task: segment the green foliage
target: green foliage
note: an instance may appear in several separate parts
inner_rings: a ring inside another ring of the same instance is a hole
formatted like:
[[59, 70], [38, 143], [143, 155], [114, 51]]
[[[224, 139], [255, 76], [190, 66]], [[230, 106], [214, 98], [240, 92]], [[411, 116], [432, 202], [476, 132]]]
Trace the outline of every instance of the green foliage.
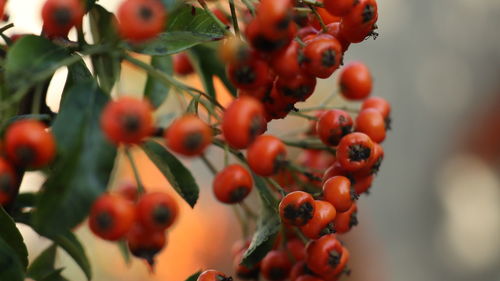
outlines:
[[[150, 101], [154, 108], [158, 107], [164, 102], [167, 97], [170, 90], [170, 87], [161, 82], [149, 75], [145, 86], [144, 95]], [[173, 71], [172, 58], [169, 56], [153, 56], [151, 59], [151, 64], [154, 68], [167, 74], [172, 75]]]

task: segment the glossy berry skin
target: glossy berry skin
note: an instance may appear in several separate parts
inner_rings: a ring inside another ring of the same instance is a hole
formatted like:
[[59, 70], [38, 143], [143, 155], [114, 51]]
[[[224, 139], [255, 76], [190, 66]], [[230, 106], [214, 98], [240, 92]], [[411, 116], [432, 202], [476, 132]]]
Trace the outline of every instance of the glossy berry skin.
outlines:
[[191, 63], [187, 54], [183, 52], [183, 53], [174, 54], [172, 57], [173, 61], [173, 69], [176, 74], [182, 76], [188, 75], [193, 73], [194, 71], [193, 67]]
[[268, 27], [262, 24], [258, 19], [259, 18], [255, 18], [246, 26], [245, 33], [246, 37], [250, 45], [256, 50], [262, 53], [271, 54], [283, 50], [293, 39], [296, 33], [296, 26], [293, 24], [289, 24], [287, 30], [282, 32], [279, 36], [270, 36], [267, 34], [269, 31]]
[[140, 224], [135, 224], [127, 236], [127, 241], [128, 247], [131, 253], [135, 256], [143, 259], [147, 261], [150, 265], [154, 265], [154, 257], [165, 248], [167, 241], [164, 231], [156, 231], [145, 228]]
[[367, 167], [371, 160], [373, 156], [372, 152], [374, 144], [370, 137], [363, 133], [356, 132], [347, 135], [342, 138], [337, 147], [336, 155], [339, 162], [343, 168], [347, 171], [358, 171]]
[[124, 39], [135, 42], [143, 41], [154, 38], [164, 29], [167, 17], [167, 14], [161, 1], [151, 0], [125, 0], [118, 9], [117, 16], [119, 24], [118, 29], [120, 34]]
[[137, 186], [135, 183], [131, 182], [122, 182], [116, 190], [116, 194], [123, 197], [123, 198], [127, 199], [132, 202], [136, 202], [138, 198], [138, 193]]
[[338, 265], [334, 271], [332, 275], [339, 277], [344, 271], [346, 269], [348, 261], [349, 261], [350, 257], [350, 253], [346, 247], [342, 247], [342, 254], [340, 258], [340, 261]]
[[[317, 7], [316, 9], [318, 13], [322, 19], [325, 25], [327, 25], [334, 22], [339, 22], [343, 19], [340, 17], [338, 17], [331, 14], [324, 8]], [[310, 13], [309, 15], [309, 19], [310, 25], [317, 29], [317, 30], [321, 30], [321, 25], [320, 23], [314, 14]]]
[[355, 193], [358, 195], [365, 193], [369, 190], [372, 185], [374, 179], [374, 175], [373, 174], [369, 175], [366, 175], [362, 173], [355, 173], [350, 177], [351, 183], [351, 189], [354, 189]]
[[267, 27], [263, 30], [265, 35], [271, 37], [278, 37], [282, 35], [287, 32], [288, 28], [292, 21], [292, 14], [293, 6], [291, 0], [262, 0], [257, 7], [257, 18], [261, 25]]
[[163, 231], [172, 225], [175, 221], [178, 215], [179, 210], [178, 204], [172, 196], [166, 193], [160, 192], [154, 192], [143, 195], [138, 202], [136, 208], [137, 219], [140, 224], [146, 228], [157, 231]]
[[298, 42], [292, 41], [285, 49], [275, 55], [271, 56], [270, 60], [270, 64], [277, 75], [281, 77], [289, 77], [291, 78], [301, 73], [301, 68], [300, 64], [302, 59], [302, 51], [300, 46]]
[[7, 0], [0, 0], [0, 18], [3, 18], [4, 14], [5, 5]]
[[338, 68], [342, 60], [342, 47], [338, 40], [333, 37], [326, 35], [322, 35], [308, 42], [304, 50], [304, 69], [309, 74], [319, 78], [327, 78], [331, 76], [334, 71]]
[[165, 132], [164, 137], [166, 141], [168, 148], [177, 153], [187, 156], [194, 156], [202, 154], [211, 143], [213, 138], [212, 129], [205, 122], [195, 115], [186, 115], [175, 120]]
[[247, 158], [250, 168], [258, 175], [266, 177], [276, 174], [283, 166], [286, 156], [286, 148], [283, 142], [278, 138], [271, 135], [261, 135], [250, 145], [247, 151]]
[[224, 273], [214, 270], [205, 270], [205, 271], [201, 273], [197, 279], [197, 281], [230, 281], [234, 280], [230, 277], [227, 277]]
[[[290, 272], [290, 276], [289, 276], [291, 281], [294, 281], [299, 277], [303, 275], [309, 275], [309, 273], [312, 273], [307, 267], [305, 260], [299, 260], [297, 261], [296, 261], [292, 268]], [[305, 253], [305, 248], [304, 251]]]
[[324, 5], [324, 8], [332, 15], [341, 17], [346, 15], [358, 4], [358, 0], [325, 0], [323, 1]]
[[323, 143], [330, 146], [334, 146], [338, 144], [343, 137], [351, 132], [353, 124], [353, 121], [350, 115], [346, 111], [334, 109], [323, 112], [320, 116], [316, 124], [316, 133]]
[[355, 123], [355, 131], [364, 133], [370, 137], [374, 142], [379, 143], [384, 142], [386, 135], [386, 124], [384, 119], [382, 115], [378, 110], [374, 109], [365, 109], [360, 112], [357, 117]]
[[362, 105], [361, 110], [370, 109], [375, 109], [381, 113], [385, 120], [386, 120], [391, 117], [390, 116], [391, 110], [391, 106], [389, 102], [383, 98], [374, 96], [368, 98], [363, 101]]
[[352, 43], [357, 43], [361, 42], [368, 36], [372, 34], [375, 28], [375, 24], [378, 18], [378, 10], [376, 0], [359, 0], [359, 4], [358, 4], [352, 9], [350, 13], [343, 18], [341, 26], [341, 31], [342, 37]]
[[149, 102], [130, 97], [122, 97], [114, 101], [109, 102], [103, 110], [101, 117], [101, 127], [106, 137], [115, 144], [139, 144], [147, 137], [151, 135], [154, 129], [153, 126], [153, 122], [152, 109]]
[[342, 47], [342, 51], [345, 53], [348, 49], [351, 43], [344, 38], [343, 37], [341, 31], [341, 23], [339, 22], [335, 22], [327, 25], [327, 34], [331, 35], [332, 36], [338, 40]]
[[306, 257], [305, 244], [300, 239], [296, 238], [292, 238], [287, 241], [286, 246], [287, 251], [290, 253], [295, 260], [296, 261], [304, 260]]
[[316, 78], [312, 76], [307, 74], [300, 73], [292, 77], [278, 77], [276, 84], [276, 90], [284, 96], [290, 99], [294, 102], [305, 101], [312, 95], [315, 89], [317, 83]]
[[334, 176], [326, 181], [323, 185], [323, 191], [324, 199], [332, 204], [335, 208], [337, 212], [343, 212], [348, 210], [352, 205], [357, 196], [352, 189], [351, 191], [351, 183], [349, 179], [343, 176]]
[[81, 26], [82, 20], [84, 13], [84, 8], [81, 1], [77, 0], [47, 0], [42, 8], [43, 32], [48, 38], [61, 37], [66, 37], [71, 28], [77, 26]]
[[89, 226], [94, 234], [103, 239], [111, 241], [116, 241], [126, 236], [134, 224], [135, 220], [135, 211], [133, 203], [123, 197], [116, 195], [106, 194], [101, 196], [93, 203], [89, 216]]
[[367, 98], [370, 94], [372, 90], [373, 80], [370, 71], [366, 65], [360, 62], [351, 62], [343, 68], [340, 77], [340, 83], [341, 93], [343, 97], [349, 100], [361, 100]]
[[234, 86], [240, 89], [251, 90], [256, 89], [265, 85], [268, 81], [270, 69], [267, 63], [256, 55], [252, 55], [249, 59], [228, 64], [227, 69], [227, 73], [228, 77]]
[[307, 246], [306, 250], [307, 254], [306, 264], [313, 272], [319, 275], [334, 275], [335, 272], [340, 263], [341, 258], [343, 253], [343, 248], [340, 242], [336, 238], [334, 234], [327, 234], [316, 240], [311, 241]]
[[347, 232], [351, 230], [350, 229], [358, 224], [357, 213], [357, 205], [353, 204], [350, 209], [344, 212], [338, 213], [335, 222], [337, 233], [342, 234]]
[[8, 157], [15, 165], [26, 168], [35, 169], [43, 167], [50, 163], [56, 155], [56, 145], [54, 137], [51, 132], [47, 130], [47, 126], [41, 122], [36, 120], [24, 119], [13, 123], [8, 127], [5, 136], [5, 150]]
[[0, 160], [0, 205], [5, 206], [11, 202], [14, 198], [18, 192], [19, 186], [18, 180], [18, 176], [17, 176], [14, 168], [7, 160], [2, 157]]
[[273, 250], [266, 255], [262, 261], [261, 266], [261, 273], [267, 280], [272, 281], [280, 281], [285, 280], [288, 278], [292, 265], [286, 252], [283, 251]]
[[299, 228], [305, 236], [311, 239], [317, 239], [322, 236], [328, 234], [335, 232], [334, 224], [334, 220], [336, 216], [336, 211], [332, 204], [328, 202], [320, 200], [314, 200], [314, 207], [315, 211], [313, 217], [304, 225]]
[[251, 191], [253, 187], [253, 180], [251, 174], [242, 166], [238, 164], [233, 164], [228, 166], [218, 173], [215, 177], [213, 183], [213, 187], [214, 193], [217, 199], [221, 202], [228, 204], [233, 204], [238, 203], [244, 200], [248, 195]]
[[380, 144], [376, 143], [375, 142], [374, 146], [371, 159], [366, 168], [361, 171], [360, 172], [361, 175], [365, 174], [366, 175], [370, 175], [375, 174], [377, 173], [384, 158], [384, 152], [383, 148]]
[[256, 137], [264, 132], [266, 128], [266, 123], [264, 109], [263, 105], [259, 101], [252, 97], [246, 96], [242, 96], [231, 103], [226, 109], [223, 116], [222, 127], [223, 136], [230, 146], [238, 149], [242, 149], [247, 147], [254, 141]]
[[295, 191], [286, 195], [281, 201], [279, 205], [279, 211], [281, 219], [286, 225], [302, 226], [308, 223], [312, 219], [316, 212], [315, 207], [315, 201], [311, 194], [301, 191]]

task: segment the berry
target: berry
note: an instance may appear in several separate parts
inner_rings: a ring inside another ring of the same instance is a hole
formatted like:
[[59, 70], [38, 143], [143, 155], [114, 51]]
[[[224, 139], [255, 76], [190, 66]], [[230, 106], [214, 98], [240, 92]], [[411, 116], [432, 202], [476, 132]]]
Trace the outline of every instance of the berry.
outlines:
[[131, 253], [135, 256], [146, 260], [150, 265], [154, 265], [154, 257], [165, 247], [166, 243], [166, 234], [162, 231], [156, 231], [145, 228], [141, 224], [136, 224], [131, 230], [127, 236], [128, 247]]
[[304, 49], [304, 68], [307, 73], [319, 78], [328, 78], [339, 66], [342, 60], [342, 47], [337, 39], [328, 35], [321, 35], [314, 39], [309, 41]]
[[366, 168], [361, 172], [366, 172], [365, 174], [369, 175], [376, 174], [378, 171], [383, 160], [384, 156], [384, 152], [383, 148], [380, 144], [376, 143], [375, 143], [373, 148], [371, 160], [368, 164]]
[[260, 263], [257, 264], [250, 268], [242, 264], [243, 257], [245, 252], [246, 248], [245, 249], [241, 251], [234, 256], [233, 263], [234, 272], [239, 279], [246, 280], [257, 280], [260, 272]]
[[332, 110], [328, 110], [321, 114], [316, 124], [316, 132], [321, 141], [327, 145], [336, 146], [344, 136], [350, 133], [352, 129], [353, 121], [350, 115], [346, 112], [341, 110], [334, 109]]
[[341, 17], [346, 15], [358, 4], [359, 0], [324, 0], [324, 8], [332, 15]]
[[336, 216], [336, 211], [332, 204], [328, 202], [319, 200], [314, 200], [314, 207], [315, 211], [313, 217], [304, 225], [299, 228], [307, 238], [316, 239], [324, 235], [329, 234], [335, 232], [334, 225], [334, 220]]
[[193, 67], [191, 63], [187, 54], [183, 52], [183, 53], [174, 54], [172, 57], [173, 61], [173, 69], [176, 74], [182, 76], [188, 75], [193, 73], [194, 71]]
[[261, 135], [250, 145], [247, 151], [247, 160], [250, 167], [255, 173], [261, 176], [267, 177], [278, 173], [283, 166], [286, 156], [286, 148], [284, 144], [280, 139], [270, 135]]
[[57, 37], [66, 37], [71, 28], [76, 26], [77, 27], [81, 25], [84, 12], [84, 8], [81, 0], [47, 0], [42, 8], [43, 33], [50, 38]]
[[297, 238], [292, 238], [287, 241], [286, 246], [287, 251], [291, 254], [295, 261], [305, 260], [306, 256], [305, 245], [303, 241]]
[[306, 264], [313, 272], [319, 275], [333, 275], [338, 267], [343, 253], [343, 248], [340, 242], [336, 238], [334, 234], [327, 234], [316, 240], [311, 241], [307, 246], [306, 250], [307, 254]]
[[56, 151], [56, 146], [54, 137], [45, 124], [35, 120], [26, 119], [24, 120], [16, 121], [9, 126], [5, 134], [5, 148], [8, 158], [15, 164], [21, 167], [36, 169], [43, 167], [50, 163], [54, 158]]
[[228, 26], [230, 25], [231, 17], [224, 11], [217, 8], [212, 9], [212, 11], [216, 16], [224, 25]]
[[343, 176], [334, 176], [326, 181], [323, 186], [323, 191], [324, 199], [329, 202], [335, 207], [336, 211], [341, 212], [347, 211], [352, 205], [357, 196], [353, 190], [351, 190], [351, 184], [349, 179]]
[[370, 137], [363, 133], [356, 132], [347, 135], [342, 138], [337, 147], [336, 155], [338, 160], [343, 168], [348, 171], [355, 171], [360, 170], [366, 168], [373, 158], [372, 149], [373, 151], [374, 144]]
[[343, 18], [341, 26], [341, 31], [342, 37], [352, 43], [358, 43], [364, 40], [368, 36], [373, 34], [376, 27], [376, 22], [378, 18], [378, 10], [376, 0], [358, 0], [359, 4], [357, 5]]
[[274, 250], [267, 253], [267, 254], [262, 261], [261, 266], [261, 273], [267, 280], [272, 281], [278, 281], [285, 280], [288, 278], [292, 265], [288, 257], [287, 253], [283, 251]]
[[384, 141], [386, 136], [386, 132], [385, 121], [382, 115], [378, 110], [374, 109], [365, 109], [360, 112], [357, 117], [355, 123], [355, 131], [364, 133], [370, 137], [374, 142], [379, 143]]
[[137, 219], [140, 224], [145, 228], [157, 231], [163, 231], [172, 225], [175, 221], [178, 215], [178, 204], [172, 196], [166, 193], [158, 192], [154, 192], [152, 193], [148, 193], [142, 196], [139, 200], [136, 207]]
[[386, 100], [380, 97], [370, 97], [363, 101], [362, 105], [361, 110], [370, 109], [375, 109], [379, 111], [382, 115], [386, 121], [390, 118], [391, 108], [391, 107], [390, 103]]
[[256, 137], [264, 132], [266, 128], [266, 122], [264, 114], [264, 108], [260, 102], [254, 98], [246, 96], [242, 96], [235, 100], [227, 107], [222, 119], [222, 131], [225, 139], [228, 143], [231, 146], [238, 149], [242, 149], [247, 147], [254, 141]]
[[346, 99], [351, 100], [360, 100], [364, 99], [369, 96], [372, 90], [372, 83], [373, 85], [372, 77], [370, 71], [366, 65], [360, 62], [352, 62], [345, 66], [342, 71], [340, 75], [340, 83], [341, 93]]
[[322, 279], [322, 278], [311, 275], [302, 275], [298, 277], [293, 281], [324, 281], [324, 279]]
[[205, 270], [205, 271], [201, 273], [197, 279], [197, 281], [230, 281], [234, 280], [230, 277], [227, 277], [224, 273], [214, 270]]
[[315, 202], [313, 197], [308, 193], [301, 191], [295, 191], [286, 195], [281, 201], [279, 205], [279, 211], [281, 219], [285, 224], [297, 226], [302, 226], [308, 223], [312, 219], [316, 212], [315, 207]]
[[19, 189], [19, 185], [18, 178], [14, 169], [10, 163], [4, 158], [0, 158], [0, 205], [5, 206], [11, 202], [17, 194]]
[[154, 129], [153, 126], [153, 122], [152, 109], [149, 102], [130, 97], [122, 97], [114, 101], [109, 102], [103, 110], [101, 117], [101, 126], [104, 133], [110, 141], [116, 144], [139, 144], [147, 137], [151, 135]]
[[167, 17], [166, 11], [161, 1], [153, 0], [125, 0], [118, 9], [117, 16], [119, 24], [118, 26], [119, 32], [123, 38], [132, 41], [143, 41], [154, 38], [164, 29]]
[[227, 64], [227, 73], [230, 80], [234, 85], [236, 87], [240, 89], [251, 90], [256, 89], [260, 87], [265, 85], [268, 81], [270, 69], [267, 63], [254, 54], [250, 57], [244, 60], [231, 63]]
[[301, 48], [298, 42], [292, 41], [287, 47], [280, 52], [270, 58], [270, 64], [277, 75], [281, 77], [293, 77], [300, 74], [301, 70], [301, 66], [300, 66], [303, 56]]
[[116, 193], [117, 194], [127, 199], [132, 202], [136, 202], [138, 198], [138, 193], [137, 186], [136, 184], [129, 181], [125, 182], [124, 182], [117, 188]]
[[228, 204], [233, 204], [238, 203], [244, 200], [248, 195], [251, 191], [253, 187], [253, 181], [252, 177], [248, 171], [242, 166], [238, 164], [233, 164], [228, 166], [218, 173], [215, 177], [213, 183], [213, 187], [214, 193], [217, 199], [221, 202]]
[[357, 205], [353, 204], [347, 211], [339, 213], [337, 215], [335, 222], [336, 229], [339, 234], [342, 234], [348, 232], [352, 227], [357, 225], [358, 224], [357, 213]]
[[165, 132], [164, 136], [166, 140], [168, 148], [177, 153], [187, 156], [194, 156], [202, 154], [207, 147], [211, 144], [213, 136], [211, 128], [203, 121], [198, 117], [194, 115], [186, 115], [175, 120]]
[[129, 200], [117, 195], [106, 194], [99, 197], [93, 204], [89, 216], [89, 224], [90, 228], [94, 234], [103, 239], [112, 241], [116, 241], [124, 237], [131, 229], [135, 221], [135, 214], [134, 205]]
[[278, 77], [276, 84], [276, 90], [284, 96], [294, 102], [302, 101], [306, 101], [313, 93], [315, 89], [317, 83], [316, 78], [306, 74], [298, 74], [292, 77]]
[[4, 11], [6, 3], [7, 0], [0, 0], [0, 18], [3, 18], [4, 16]]
[[273, 37], [278, 37], [283, 35], [287, 33], [289, 26], [292, 22], [292, 14], [293, 8], [291, 0], [262, 0], [257, 7], [257, 20], [259, 21], [260, 25], [266, 27], [263, 31], [266, 36]]
[[282, 32], [279, 36], [270, 36], [267, 34], [268, 30], [268, 27], [264, 25], [255, 17], [247, 26], [245, 30], [245, 34], [248, 42], [254, 49], [262, 53], [271, 53], [279, 51], [286, 47], [293, 39], [296, 33], [296, 26], [293, 24], [289, 24], [287, 30]]

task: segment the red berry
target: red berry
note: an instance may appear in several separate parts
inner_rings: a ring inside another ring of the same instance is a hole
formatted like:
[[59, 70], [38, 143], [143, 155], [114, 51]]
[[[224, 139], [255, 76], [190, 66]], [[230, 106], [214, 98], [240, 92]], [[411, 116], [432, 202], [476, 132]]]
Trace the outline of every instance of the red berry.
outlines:
[[337, 39], [328, 35], [323, 35], [309, 41], [304, 49], [304, 67], [307, 73], [319, 78], [328, 78], [339, 66], [342, 60], [342, 47]]
[[114, 195], [106, 194], [101, 196], [94, 202], [89, 215], [89, 226], [93, 233], [103, 239], [113, 241], [123, 238], [131, 229], [135, 221], [135, 214], [134, 205], [128, 200], [120, 196]]
[[246, 96], [242, 96], [235, 100], [227, 107], [222, 119], [222, 130], [224, 137], [228, 144], [235, 148], [240, 149], [246, 148], [254, 141], [256, 137], [264, 132], [266, 128], [266, 124], [263, 105], [259, 101], [254, 98]]
[[322, 278], [311, 275], [302, 275], [298, 277], [293, 281], [324, 281], [324, 279], [322, 279]]
[[2, 157], [0, 160], [0, 205], [5, 206], [11, 202], [17, 194], [19, 189], [19, 185], [18, 178], [14, 169], [8, 161]]
[[142, 41], [154, 38], [164, 29], [167, 17], [166, 11], [161, 1], [153, 0], [125, 0], [118, 9], [117, 16], [119, 24], [118, 28], [120, 33], [123, 38], [132, 41]]
[[306, 74], [298, 74], [292, 77], [278, 77], [276, 84], [276, 90], [284, 96], [294, 102], [305, 101], [312, 95], [315, 89], [316, 85], [316, 78]]
[[388, 120], [389, 117], [390, 119], [391, 107], [390, 103], [386, 100], [380, 97], [370, 97], [363, 101], [362, 105], [361, 110], [370, 109], [375, 109], [379, 111], [381, 113], [385, 120]]
[[166, 243], [166, 236], [164, 231], [157, 231], [148, 229], [137, 223], [131, 230], [127, 236], [128, 247], [131, 253], [135, 256], [146, 260], [150, 265], [154, 265], [154, 257], [165, 247]]
[[343, 176], [334, 176], [326, 181], [323, 186], [323, 191], [324, 199], [332, 204], [338, 212], [343, 212], [348, 210], [352, 205], [356, 197], [354, 190], [351, 190], [351, 183], [349, 179]]
[[386, 124], [384, 119], [382, 115], [378, 110], [374, 109], [365, 109], [360, 112], [357, 117], [355, 123], [355, 131], [364, 133], [370, 137], [374, 142], [379, 143], [384, 142], [386, 135]]
[[132, 202], [136, 202], [138, 198], [138, 193], [137, 186], [135, 183], [128, 181], [121, 183], [121, 185], [117, 188], [116, 193], [117, 194], [127, 199]]
[[172, 57], [173, 61], [173, 69], [176, 74], [181, 76], [188, 75], [194, 72], [194, 70], [189, 58], [187, 54], [183, 52], [183, 53], [174, 54]]
[[356, 132], [347, 135], [342, 138], [338, 146], [336, 151], [337, 159], [345, 170], [350, 171], [357, 171], [366, 168], [372, 159], [373, 159], [372, 152], [374, 144], [370, 137], [363, 133]]
[[251, 90], [257, 89], [267, 84], [270, 70], [268, 64], [263, 60], [257, 57], [257, 55], [254, 55], [247, 59], [228, 64], [227, 69], [227, 73], [229, 78], [234, 85], [236, 87], [240, 89]]
[[77, 27], [81, 25], [84, 12], [84, 8], [80, 0], [47, 0], [42, 9], [43, 31], [49, 38], [56, 37], [66, 37], [71, 28], [76, 26]]
[[252, 177], [248, 171], [242, 166], [238, 164], [233, 164], [228, 166], [218, 173], [215, 177], [213, 183], [213, 187], [214, 193], [217, 199], [221, 202], [229, 204], [239, 203], [245, 199], [251, 191], [253, 187], [253, 181]]
[[303, 241], [297, 238], [292, 238], [287, 241], [286, 246], [287, 251], [290, 253], [295, 260], [296, 261], [304, 260], [306, 257], [305, 245]]
[[278, 281], [285, 280], [288, 278], [292, 265], [289, 259], [287, 254], [283, 251], [273, 250], [268, 253], [264, 258], [261, 264], [261, 273], [267, 280], [272, 281]]
[[250, 145], [247, 151], [247, 158], [250, 168], [258, 175], [266, 177], [276, 174], [283, 166], [286, 156], [286, 148], [284, 144], [280, 139], [270, 135], [261, 135]]
[[236, 254], [233, 260], [233, 265], [234, 271], [236, 275], [239, 279], [246, 280], [257, 280], [260, 272], [260, 263], [257, 264], [250, 268], [242, 264], [243, 257], [246, 249], [243, 250]]
[[338, 213], [336, 218], [335, 221], [335, 226], [338, 233], [340, 234], [348, 232], [352, 227], [357, 225], [358, 224], [357, 215], [357, 205], [353, 204], [348, 210], [344, 212]]
[[315, 201], [313, 197], [308, 193], [301, 191], [295, 191], [286, 195], [281, 201], [279, 205], [279, 211], [281, 219], [285, 224], [297, 226], [301, 226], [307, 224], [313, 217], [315, 213]]
[[318, 200], [314, 200], [314, 209], [315, 209], [313, 217], [304, 225], [300, 227], [301, 230], [305, 236], [311, 239], [316, 239], [324, 235], [335, 232], [334, 225], [334, 220], [336, 216], [336, 211], [334, 207], [329, 202]]
[[287, 29], [278, 36], [270, 36], [267, 34], [269, 31], [267, 26], [266, 26], [255, 17], [246, 27], [245, 32], [246, 37], [250, 45], [256, 50], [262, 53], [271, 53], [282, 50], [284, 48], [292, 41], [296, 33], [296, 28], [295, 24], [289, 24]]
[[324, 0], [323, 2], [324, 4], [324, 8], [332, 15], [341, 17], [346, 15], [347, 14], [359, 3], [359, 0]]
[[224, 273], [214, 270], [205, 270], [205, 271], [201, 273], [197, 279], [197, 281], [230, 281], [234, 280], [230, 277], [227, 277]]
[[277, 75], [281, 77], [293, 77], [301, 73], [301, 69], [302, 51], [300, 46], [298, 42], [292, 41], [287, 47], [280, 52], [275, 55], [271, 56], [270, 60], [270, 64]]
[[342, 70], [340, 77], [340, 84], [341, 92], [344, 97], [349, 100], [360, 100], [364, 99], [369, 96], [372, 90], [372, 83], [373, 85], [372, 77], [370, 71], [366, 65], [360, 62], [352, 62], [345, 66]]
[[216, 16], [224, 25], [229, 26], [230, 24], [231, 17], [224, 11], [221, 10], [217, 8], [215, 8], [211, 10]]
[[175, 120], [165, 132], [164, 136], [167, 143], [168, 148], [177, 153], [187, 156], [194, 156], [202, 154], [207, 147], [211, 144], [213, 136], [211, 128], [203, 121], [198, 117], [194, 115], [186, 115]]
[[333, 146], [337, 145], [343, 137], [351, 132], [353, 123], [351, 116], [346, 112], [342, 110], [333, 109], [326, 111], [322, 114], [320, 116], [316, 124], [316, 132], [321, 141], [327, 145]]
[[343, 254], [343, 248], [340, 242], [336, 238], [334, 234], [327, 234], [316, 240], [311, 241], [307, 246], [306, 250], [307, 254], [306, 265], [315, 273], [321, 275], [334, 275], [340, 263], [341, 258]]
[[24, 119], [24, 120], [16, 121], [9, 126], [5, 134], [5, 148], [7, 156], [12, 162], [21, 167], [37, 169], [47, 165], [51, 162], [55, 155], [56, 151], [56, 146], [54, 137], [45, 124], [35, 120]]
[[359, 4], [357, 5], [343, 18], [341, 26], [341, 31], [342, 37], [352, 43], [358, 43], [364, 40], [367, 36], [372, 35], [376, 27], [375, 24], [378, 18], [378, 10], [376, 0], [358, 0]]
[[261, 26], [266, 28], [262, 30], [266, 36], [273, 37], [279, 37], [287, 33], [290, 24], [293, 24], [292, 20], [292, 16], [293, 6], [291, 0], [262, 0], [257, 7], [257, 16], [256, 18], [259, 22]]
[[104, 133], [110, 141], [116, 144], [124, 143], [125, 144], [139, 144], [147, 137], [151, 135], [154, 129], [153, 124], [152, 108], [147, 101], [129, 97], [122, 97], [114, 101], [109, 102], [103, 110], [101, 117], [101, 126]]
[[178, 205], [174, 198], [170, 194], [159, 192], [154, 192], [152, 193], [148, 193], [142, 196], [139, 200], [136, 207], [137, 219], [145, 228], [157, 231], [163, 231], [172, 225], [175, 221], [178, 215], [179, 210]]

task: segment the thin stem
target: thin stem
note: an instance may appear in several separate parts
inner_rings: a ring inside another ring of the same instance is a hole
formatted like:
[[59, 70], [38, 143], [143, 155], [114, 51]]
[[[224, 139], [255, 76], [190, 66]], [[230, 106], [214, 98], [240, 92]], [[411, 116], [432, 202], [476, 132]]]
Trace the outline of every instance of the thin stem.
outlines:
[[214, 145], [222, 149], [225, 149], [226, 145], [228, 148], [229, 152], [235, 156], [241, 161], [246, 163], [246, 160], [243, 154], [239, 151], [229, 146], [228, 147], [227, 143], [219, 139], [214, 139], [212, 142]]
[[237, 16], [235, 7], [234, 0], [229, 0], [229, 4], [230, 8], [232, 21], [235, 32], [235, 33], [239, 38], [240, 34], [240, 30], [239, 28]]
[[245, 222], [238, 209], [235, 205], [232, 205], [232, 209], [235, 215], [235, 216], [238, 221], [240, 225], [242, 230], [243, 238], [246, 239], [248, 235], [249, 231], [249, 227], [248, 226]]
[[224, 166], [228, 166], [229, 164], [229, 145], [226, 143], [224, 147]]
[[33, 114], [39, 114], [40, 112], [40, 108], [42, 95], [43, 89], [43, 85], [39, 84], [35, 87], [35, 90], [32, 103], [31, 112]]
[[315, 0], [302, 0], [302, 2], [308, 5], [310, 5], [318, 7], [322, 7], [324, 6], [322, 2]]
[[299, 111], [291, 111], [290, 114], [296, 116], [304, 118], [310, 120], [318, 120], [318, 118], [317, 117], [308, 115], [303, 113]]
[[327, 32], [327, 28], [322, 18], [319, 14], [316, 9], [316, 7], [311, 4], [307, 3], [307, 4], [315, 16], [318, 20], [322, 28], [322, 31], [326, 33]]
[[265, 178], [265, 181], [270, 185], [274, 187], [282, 196], [286, 195], [286, 191], [273, 179], [269, 178]]
[[14, 27], [14, 23], [9, 23], [11, 24], [8, 24], [0, 28], [0, 33], [2, 33], [11, 28]]
[[336, 153], [336, 149], [327, 146], [320, 142], [313, 142], [302, 140], [297, 141], [291, 140], [282, 140], [285, 145], [295, 147], [307, 149], [323, 150], [328, 151], [334, 154]]
[[125, 149], [125, 153], [129, 161], [134, 174], [134, 176], [136, 180], [138, 192], [139, 194], [143, 194], [145, 193], [145, 189], [143, 184], [138, 170], [133, 157], [128, 146]]
[[309, 241], [310, 240], [306, 237], [304, 235], [300, 230], [298, 227], [294, 227], [294, 230], [298, 238], [305, 244], [307, 244]]
[[242, 208], [247, 216], [252, 219], [255, 220], [258, 218], [257, 214], [253, 212], [253, 210], [243, 201], [239, 203], [239, 204]]
[[211, 161], [207, 158], [205, 154], [202, 154], [200, 157], [200, 158], [202, 161], [207, 167], [213, 175], [215, 175], [219, 172], [217, 170]]

